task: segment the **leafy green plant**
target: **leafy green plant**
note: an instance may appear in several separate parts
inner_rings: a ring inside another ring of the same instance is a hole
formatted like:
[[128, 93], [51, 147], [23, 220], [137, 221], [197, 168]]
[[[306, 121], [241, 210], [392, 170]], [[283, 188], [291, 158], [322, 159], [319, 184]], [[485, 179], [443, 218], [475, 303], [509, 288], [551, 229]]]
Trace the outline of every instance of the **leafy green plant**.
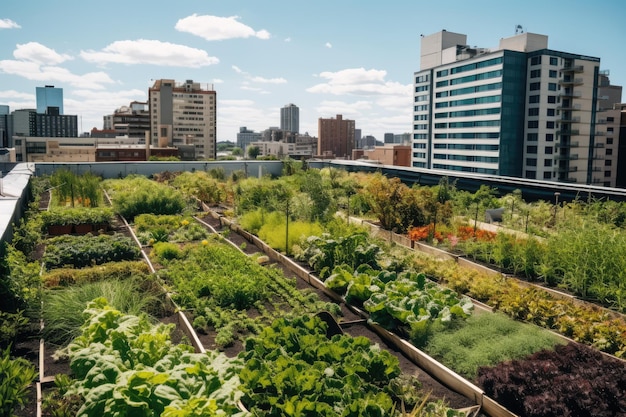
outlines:
[[241, 395], [239, 378], [237, 376], [238, 362], [216, 352], [201, 354], [194, 353], [191, 346], [172, 343], [170, 337], [171, 325], [158, 324], [154, 325], [143, 315], [139, 316], [125, 315], [107, 305], [106, 300], [101, 298], [93, 301], [85, 311], [85, 320], [81, 334], [67, 346], [71, 368], [76, 380], [67, 391], [67, 395], [78, 395], [84, 402], [76, 415], [93, 417], [105, 415], [157, 415], [172, 416], [191, 411], [199, 415], [242, 415], [237, 403]]
[[9, 346], [0, 353], [0, 415], [5, 416], [12, 416], [16, 409], [24, 406], [27, 400], [29, 387], [35, 379], [37, 375], [35, 367], [24, 358], [11, 358]]
[[180, 258], [183, 256], [183, 252], [177, 244], [173, 243], [165, 242], [161, 241], [157, 241], [153, 247], [154, 256], [162, 262]]
[[81, 236], [66, 235], [49, 239], [43, 257], [43, 262], [48, 269], [70, 265], [78, 268], [115, 261], [134, 260], [138, 258], [140, 254], [140, 250], [133, 240], [121, 234], [116, 233], [112, 235], [107, 235], [103, 234], [95, 236], [89, 234]]

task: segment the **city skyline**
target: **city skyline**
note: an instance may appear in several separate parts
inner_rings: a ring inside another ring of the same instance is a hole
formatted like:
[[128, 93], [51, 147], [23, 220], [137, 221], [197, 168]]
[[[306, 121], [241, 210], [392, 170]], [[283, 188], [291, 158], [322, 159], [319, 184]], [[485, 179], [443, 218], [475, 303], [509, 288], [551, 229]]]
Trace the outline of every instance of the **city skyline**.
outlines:
[[79, 133], [102, 128], [102, 117], [133, 101], [146, 101], [149, 88], [156, 79], [169, 78], [181, 83], [189, 79], [214, 86], [217, 93], [217, 141], [235, 141], [240, 127], [261, 131], [271, 126], [280, 126], [280, 109], [291, 102], [300, 108], [300, 133], [317, 134], [317, 119], [334, 117], [338, 114], [355, 121], [364, 136], [371, 135], [382, 141], [385, 133], [401, 134], [412, 131], [413, 73], [420, 70], [420, 36], [444, 30], [468, 34], [468, 43], [473, 46], [495, 48], [501, 38], [513, 36], [518, 24], [525, 31], [549, 36], [549, 49], [600, 57], [602, 69], [609, 69], [611, 83], [626, 86], [626, 59], [620, 52], [620, 39], [626, 39], [626, 29], [621, 24], [619, 11], [626, 8], [620, 1], [613, 0], [590, 4], [582, 1], [569, 2], [566, 7], [557, 3], [533, 1], [511, 4], [485, 0], [473, 2], [471, 9], [461, 0], [432, 3], [408, 1], [372, 2], [355, 1], [302, 3], [280, 1], [264, 3], [251, 1], [225, 2], [179, 1], [174, 8], [162, 1], [124, 3], [113, 1], [102, 7], [74, 0], [28, 4], [15, 0], [5, 0], [0, 15], [0, 103], [9, 105], [11, 110], [36, 107], [36, 87], [51, 85], [64, 90], [64, 113], [79, 116]]

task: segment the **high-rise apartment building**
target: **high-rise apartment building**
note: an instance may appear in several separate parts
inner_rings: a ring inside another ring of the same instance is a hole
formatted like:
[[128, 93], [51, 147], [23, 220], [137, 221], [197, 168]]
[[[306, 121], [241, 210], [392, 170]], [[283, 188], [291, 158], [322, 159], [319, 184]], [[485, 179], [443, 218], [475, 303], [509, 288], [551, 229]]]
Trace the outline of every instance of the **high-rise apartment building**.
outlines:
[[42, 114], [51, 114], [62, 115], [64, 114], [63, 105], [63, 88], [56, 88], [51, 85], [47, 85], [44, 87], [36, 87], [36, 112]]
[[117, 136], [126, 136], [130, 138], [137, 138], [142, 141], [145, 140], [146, 134], [150, 129], [150, 113], [148, 110], [148, 103], [146, 102], [132, 101], [129, 106], [123, 106], [117, 109], [111, 117], [111, 127]]
[[319, 154], [326, 157], [345, 158], [351, 158], [352, 152], [355, 146], [355, 120], [343, 119], [342, 115], [337, 115], [336, 118], [331, 118], [327, 119], [321, 118], [318, 119], [318, 143], [317, 150]]
[[597, 133], [600, 58], [549, 50], [547, 36], [529, 33], [519, 33], [512, 37], [501, 39], [498, 49], [479, 48], [467, 46], [466, 35], [443, 31], [421, 38], [421, 68], [414, 76], [413, 145], [412, 166], [418, 167], [590, 184], [606, 184], [605, 170], [599, 167], [606, 161], [599, 151], [605, 143]]
[[281, 117], [280, 124], [280, 128], [281, 130], [295, 133], [299, 133], [299, 108], [294, 104], [290, 103], [282, 108], [280, 112]]
[[201, 84], [188, 80], [183, 83], [177, 83], [173, 80], [162, 79], [155, 81], [154, 85], [149, 89], [149, 109], [151, 121], [150, 138], [152, 146], [165, 147], [170, 146], [182, 148], [192, 146], [195, 151], [195, 159], [216, 159], [216, 92], [209, 84], [203, 88]]

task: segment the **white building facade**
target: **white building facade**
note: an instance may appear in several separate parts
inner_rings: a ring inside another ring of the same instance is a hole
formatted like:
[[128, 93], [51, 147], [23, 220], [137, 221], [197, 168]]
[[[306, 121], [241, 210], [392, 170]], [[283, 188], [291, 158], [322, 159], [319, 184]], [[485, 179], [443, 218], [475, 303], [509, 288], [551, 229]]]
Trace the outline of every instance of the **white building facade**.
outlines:
[[547, 36], [529, 33], [523, 33], [501, 40], [498, 48], [492, 49], [471, 47], [467, 46], [466, 35], [443, 31], [422, 38], [421, 69], [414, 75], [414, 95], [412, 151], [412, 166], [416, 167], [589, 184], [607, 184], [604, 171], [598, 168], [605, 161], [596, 158], [599, 142], [596, 126], [598, 103], [598, 82], [600, 59], [551, 50], [547, 46]]

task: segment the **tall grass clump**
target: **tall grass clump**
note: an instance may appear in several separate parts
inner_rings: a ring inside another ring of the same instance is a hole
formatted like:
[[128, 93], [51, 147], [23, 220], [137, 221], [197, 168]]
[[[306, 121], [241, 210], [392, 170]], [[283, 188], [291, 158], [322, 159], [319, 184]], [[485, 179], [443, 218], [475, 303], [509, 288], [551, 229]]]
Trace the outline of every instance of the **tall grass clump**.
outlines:
[[76, 312], [82, 312], [92, 300], [103, 296], [108, 300], [110, 305], [126, 314], [137, 315], [143, 312], [153, 316], [161, 314], [162, 302], [159, 297], [158, 287], [144, 280], [135, 279], [119, 280], [118, 279], [87, 283], [83, 285], [67, 287], [62, 289], [44, 291], [43, 300], [42, 318], [44, 323], [43, 336], [46, 342], [61, 346], [66, 344], [80, 334], [80, 327], [84, 320], [83, 316]]

